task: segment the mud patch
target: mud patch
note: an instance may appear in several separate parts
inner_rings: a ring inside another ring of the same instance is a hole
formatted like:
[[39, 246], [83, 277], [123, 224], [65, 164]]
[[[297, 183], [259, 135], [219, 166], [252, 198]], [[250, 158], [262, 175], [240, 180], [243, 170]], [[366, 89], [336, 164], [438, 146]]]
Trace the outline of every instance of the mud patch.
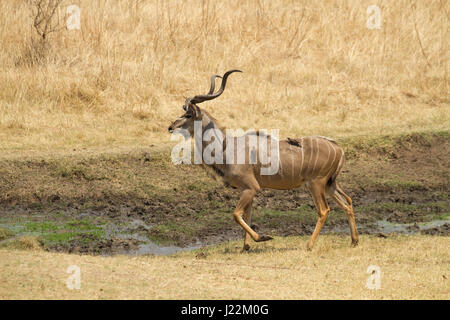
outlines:
[[428, 229], [421, 232], [423, 234], [434, 235], [445, 236], [449, 236], [450, 234], [450, 223], [445, 223], [443, 225]]
[[50, 251], [55, 251], [79, 254], [107, 255], [118, 254], [125, 254], [133, 251], [137, 249], [139, 245], [139, 241], [132, 239], [121, 239], [117, 238], [105, 239], [94, 239], [89, 235], [79, 235], [77, 238], [64, 243], [46, 245], [45, 248]]

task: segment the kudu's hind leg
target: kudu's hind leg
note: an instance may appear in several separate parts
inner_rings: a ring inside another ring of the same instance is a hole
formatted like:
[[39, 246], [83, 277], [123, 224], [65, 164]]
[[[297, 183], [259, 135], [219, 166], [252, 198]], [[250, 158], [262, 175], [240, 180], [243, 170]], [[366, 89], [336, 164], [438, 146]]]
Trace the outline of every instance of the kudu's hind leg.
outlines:
[[[264, 235], [260, 236], [244, 221], [243, 216], [244, 212], [252, 205], [253, 198], [257, 192], [251, 189], [247, 189], [242, 192], [240, 200], [233, 214], [235, 220], [247, 233], [245, 236], [246, 238], [248, 233], [252, 239], [257, 242], [265, 241], [273, 239], [272, 237]], [[249, 244], [246, 241], [245, 244]]]
[[318, 214], [318, 218], [316, 226], [310, 239], [307, 245], [307, 250], [312, 250], [315, 241], [319, 234], [330, 211], [326, 198], [325, 187], [324, 183], [320, 181], [313, 181], [309, 183], [308, 187], [310, 191], [314, 201]]
[[344, 192], [340, 187], [336, 185], [334, 192], [332, 195], [332, 197], [335, 201], [346, 213], [349, 226], [353, 246], [357, 246], [359, 241], [357, 232], [355, 219], [352, 205], [352, 201], [350, 197], [344, 193]]

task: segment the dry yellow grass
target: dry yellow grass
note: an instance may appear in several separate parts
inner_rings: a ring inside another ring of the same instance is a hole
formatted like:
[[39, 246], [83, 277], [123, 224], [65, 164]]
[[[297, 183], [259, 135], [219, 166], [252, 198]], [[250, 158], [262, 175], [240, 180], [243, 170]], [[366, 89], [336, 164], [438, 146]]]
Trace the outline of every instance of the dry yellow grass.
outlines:
[[[322, 235], [313, 251], [308, 253], [305, 249], [306, 237], [277, 238], [271, 242], [254, 245], [257, 251], [246, 254], [239, 253], [241, 243], [231, 242], [219, 246], [171, 256], [145, 256], [133, 257], [125, 256], [105, 257], [85, 256], [51, 253], [40, 251], [22, 251], [0, 248], [0, 299], [168, 299], [449, 299], [450, 237], [400, 236], [386, 239], [367, 236], [361, 236], [361, 245], [357, 248], [349, 248], [349, 237]], [[66, 287], [67, 269], [70, 265], [78, 265], [81, 271], [81, 290], [70, 290]], [[369, 276], [366, 272], [369, 265], [378, 265], [381, 270], [381, 287], [377, 290], [366, 288], [366, 282]]]
[[[281, 128], [281, 136], [297, 136], [316, 134], [333, 136], [372, 135], [449, 129], [450, 125], [448, 58], [449, 22], [447, 1], [419, 1], [413, 6], [410, 1], [376, 1], [381, 10], [382, 29], [366, 29], [367, 8], [373, 1], [265, 1], [121, 1], [79, 0], [64, 4], [78, 4], [81, 9], [81, 31], [63, 31], [51, 34], [48, 40], [51, 47], [45, 62], [30, 65], [29, 46], [33, 32], [29, 11], [22, 1], [0, 1], [0, 151], [5, 152], [47, 152], [143, 145], [169, 141], [168, 124], [180, 114], [184, 97], [207, 92], [209, 75], [240, 67], [245, 73], [233, 75], [226, 93], [216, 101], [202, 105], [226, 126], [236, 128]], [[59, 14], [64, 16], [65, 6]]]

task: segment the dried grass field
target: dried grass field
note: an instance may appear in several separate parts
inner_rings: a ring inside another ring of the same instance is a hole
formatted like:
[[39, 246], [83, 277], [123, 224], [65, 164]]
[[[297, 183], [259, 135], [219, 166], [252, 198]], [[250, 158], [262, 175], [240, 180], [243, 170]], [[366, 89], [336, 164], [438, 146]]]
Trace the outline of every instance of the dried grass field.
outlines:
[[[74, 255], [36, 251], [23, 251], [0, 249], [0, 281], [0, 299], [222, 299], [449, 299], [448, 272], [450, 237], [421, 236], [399, 237], [388, 239], [364, 236], [358, 248], [349, 248], [347, 238], [325, 235], [313, 252], [307, 252], [303, 246], [308, 237], [294, 237], [278, 238], [271, 242], [258, 245], [258, 250], [244, 255], [240, 253], [241, 243], [231, 242], [212, 248], [206, 248], [196, 252], [179, 253], [174, 256], [100, 257]], [[67, 273], [67, 268], [72, 265], [80, 267], [80, 289], [69, 289], [66, 282], [72, 273]], [[380, 281], [378, 289], [367, 284], [370, 274], [366, 269], [374, 265], [380, 268]]]
[[[449, 4], [448, 0], [380, 1], [335, 0], [326, 1], [256, 0], [252, 1], [62, 0], [45, 32], [35, 17], [37, 0], [1, 0], [0, 5], [0, 299], [444, 299], [449, 299], [450, 171]], [[276, 237], [272, 242], [257, 243], [248, 254], [240, 254], [242, 233], [231, 214], [240, 194], [211, 179], [197, 166], [174, 166], [169, 153], [174, 144], [166, 128], [181, 114], [185, 98], [208, 92], [210, 75], [237, 68], [244, 72], [231, 76], [222, 97], [200, 105], [228, 129], [280, 129], [280, 138], [319, 135], [335, 138], [346, 152], [346, 165], [338, 181], [353, 199], [361, 245], [351, 249], [345, 213], [332, 205], [332, 211], [312, 253], [304, 248], [318, 218], [311, 198], [304, 190], [282, 191], [264, 190], [254, 202], [254, 221], [262, 232]], [[202, 246], [194, 250], [166, 256], [132, 255], [147, 241], [162, 246]], [[78, 265], [81, 271], [81, 290], [69, 290], [66, 286], [67, 266]], [[380, 266], [382, 287], [373, 291], [366, 286], [368, 266]], [[66, 29], [68, 4], [80, 7], [80, 30]], [[380, 28], [368, 29], [369, 6], [376, 4], [380, 11]]]
[[[37, 34], [32, 26], [31, 11], [24, 1], [7, 1], [0, 3], [0, 151], [25, 153], [69, 151], [75, 148], [110, 148], [169, 142], [166, 127], [180, 114], [184, 97], [206, 93], [210, 75], [234, 68], [243, 70], [243, 74], [233, 77], [226, 92], [220, 99], [203, 106], [229, 128], [279, 128], [281, 136], [328, 135], [333, 137], [390, 134], [449, 129], [449, 9], [447, 1], [377, 1], [381, 14], [381, 29], [366, 28], [368, 1], [262, 1], [120, 1], [75, 1], [81, 9], [81, 30], [63, 30], [49, 34], [45, 53], [35, 46]], [[65, 10], [63, 5], [59, 16], [64, 16]]]

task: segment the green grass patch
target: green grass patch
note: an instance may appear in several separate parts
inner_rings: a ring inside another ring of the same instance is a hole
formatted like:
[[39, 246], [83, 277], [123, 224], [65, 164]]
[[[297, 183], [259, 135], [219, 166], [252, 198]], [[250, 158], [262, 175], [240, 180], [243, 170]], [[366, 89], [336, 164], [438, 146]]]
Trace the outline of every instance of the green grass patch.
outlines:
[[58, 233], [47, 234], [43, 236], [44, 243], [58, 244], [69, 243], [75, 240], [81, 244], [88, 244], [96, 242], [101, 240], [105, 238], [105, 233], [101, 230], [92, 230], [88, 231], [78, 232], [70, 231], [66, 231]]
[[57, 231], [59, 227], [57, 223], [53, 222], [27, 222], [22, 226], [24, 227], [23, 231], [29, 233], [41, 233], [55, 232]]
[[86, 218], [82, 220], [70, 220], [65, 222], [45, 221], [29, 221], [16, 223], [13, 227], [16, 229], [18, 234], [32, 236], [40, 237], [46, 245], [53, 244], [60, 244], [76, 240], [82, 243], [87, 243], [100, 240], [105, 237], [105, 233], [102, 227], [95, 224]]
[[450, 212], [444, 212], [446, 213], [439, 214], [435, 214], [432, 216], [432, 220], [450, 220]]
[[13, 237], [15, 235], [14, 232], [8, 229], [4, 228], [0, 228], [0, 241]]

